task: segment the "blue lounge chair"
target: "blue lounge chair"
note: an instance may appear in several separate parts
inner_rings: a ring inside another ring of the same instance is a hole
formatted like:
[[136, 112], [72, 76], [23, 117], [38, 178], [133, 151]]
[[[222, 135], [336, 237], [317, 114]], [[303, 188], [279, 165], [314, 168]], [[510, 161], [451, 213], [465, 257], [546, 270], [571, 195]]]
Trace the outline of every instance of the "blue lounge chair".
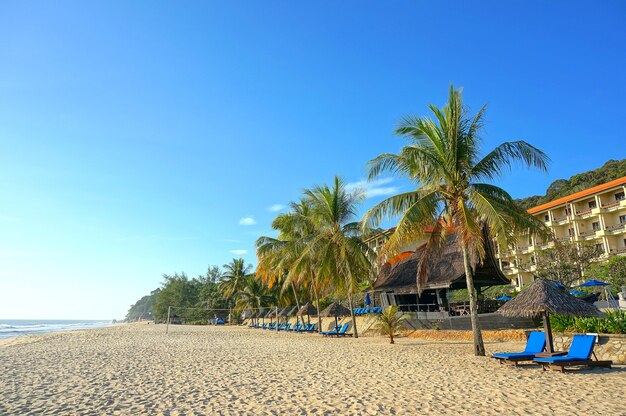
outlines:
[[341, 325], [337, 325], [334, 329], [330, 331], [324, 331], [319, 333], [324, 336], [328, 336], [332, 335], [337, 334], [341, 327]]
[[492, 355], [492, 358], [498, 359], [501, 364], [507, 364], [517, 366], [517, 363], [521, 361], [532, 361], [535, 357], [536, 354], [540, 353], [544, 350], [546, 342], [545, 332], [531, 332], [528, 338], [524, 351], [520, 352], [497, 353]]
[[276, 322], [272, 322], [268, 327], [267, 329], [271, 329], [269, 330], [275, 329], [276, 325]]
[[362, 308], [355, 308], [353, 311], [356, 316], [362, 315], [361, 314], [362, 312]]
[[299, 333], [306, 332], [308, 329], [312, 324], [308, 324], [310, 325], [305, 325], [301, 326], [301, 327], [298, 331]]
[[291, 327], [292, 324], [290, 323], [288, 323], [281, 328], [279, 328], [279, 331], [283, 330], [285, 331], [289, 331]]
[[259, 328], [262, 329], [267, 329], [267, 325], [268, 325], [267, 323], [263, 323], [261, 327]]
[[[574, 366], [578, 365], [595, 366], [611, 368], [612, 361], [598, 361], [593, 351], [596, 335], [590, 335], [578, 334], [573, 337], [568, 353], [562, 356], [544, 357], [535, 358], [534, 361], [542, 365], [543, 370], [549, 369], [564, 372], [566, 366]], [[590, 359], [593, 354], [595, 360]]]
[[314, 332], [315, 330], [315, 323], [311, 323], [299, 331], [300, 333], [307, 332]]
[[322, 333], [323, 336], [343, 336], [347, 335], [346, 332], [349, 325], [350, 324], [346, 323], [342, 325], [344, 326], [338, 325], [333, 331], [323, 332]]
[[287, 331], [297, 331], [302, 327], [301, 323], [298, 322], [293, 328], [287, 329]]
[[352, 333], [348, 333], [346, 332], [348, 328], [349, 324], [347, 323], [345, 323], [341, 329], [334, 335], [338, 337], [341, 336], [352, 336]]

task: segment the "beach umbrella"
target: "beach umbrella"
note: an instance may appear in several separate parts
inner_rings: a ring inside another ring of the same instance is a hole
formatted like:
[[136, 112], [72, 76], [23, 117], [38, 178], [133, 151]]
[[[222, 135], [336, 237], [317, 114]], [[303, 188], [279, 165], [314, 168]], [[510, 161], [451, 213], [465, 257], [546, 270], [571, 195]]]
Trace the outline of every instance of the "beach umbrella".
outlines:
[[552, 282], [553, 286], [557, 288], [564, 289], [565, 287], [564, 285], [558, 282]]
[[264, 308], [260, 308], [257, 317], [262, 319], [263, 324], [264, 322], [264, 320], [269, 311]]
[[593, 279], [588, 281], [583, 283], [584, 284], [579, 285], [579, 287], [592, 287], [599, 286], [603, 287], [605, 286], [609, 286], [609, 283], [607, 283]]
[[533, 282], [533, 284], [521, 292], [513, 299], [507, 302], [496, 311], [501, 315], [509, 317], [526, 317], [535, 318], [542, 317], [546, 336], [547, 349], [549, 353], [553, 352], [553, 347], [552, 336], [549, 318], [550, 313], [562, 315], [583, 316], [592, 316], [601, 317], [603, 315], [596, 307], [573, 296], [566, 292], [555, 287], [552, 283], [545, 280], [538, 279]]
[[499, 301], [508, 301], [512, 299], [511, 297], [504, 295], [496, 299]]
[[371, 298], [369, 293], [367, 293], [365, 299], [365, 305], [369, 307], [371, 304]]
[[320, 317], [335, 317], [336, 325], [338, 327], [338, 317], [348, 316], [352, 314], [349, 309], [336, 302], [333, 302], [325, 309], [320, 313]]
[[300, 308], [296, 314], [296, 316], [298, 316], [302, 317], [303, 315], [307, 315], [307, 321], [310, 326], [310, 316], [316, 316], [318, 312], [316, 308], [309, 302], [308, 302]]
[[585, 292], [579, 291], [577, 290], [573, 289], [568, 292], [572, 295], [584, 295], [587, 293]]

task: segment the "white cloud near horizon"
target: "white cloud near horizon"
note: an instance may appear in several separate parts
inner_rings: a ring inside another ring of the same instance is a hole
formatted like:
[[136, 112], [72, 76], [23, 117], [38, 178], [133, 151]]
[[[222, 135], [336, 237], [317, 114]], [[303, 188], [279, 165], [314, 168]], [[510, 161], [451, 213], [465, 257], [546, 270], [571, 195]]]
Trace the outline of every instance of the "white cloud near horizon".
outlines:
[[239, 225], [248, 226], [254, 225], [257, 223], [253, 216], [251, 214], [250, 216], [244, 217], [239, 220]]
[[287, 206], [280, 204], [273, 204], [267, 208], [269, 212], [278, 212], [283, 210]]
[[236, 249], [234, 250], [230, 250], [229, 252], [236, 255], [242, 255], [247, 254], [248, 250], [242, 249]]
[[396, 186], [384, 186], [391, 184], [395, 179], [388, 177], [368, 181], [364, 179], [356, 182], [347, 183], [345, 188], [349, 191], [360, 191], [364, 193], [367, 199], [378, 196], [387, 196], [399, 193], [400, 187]]

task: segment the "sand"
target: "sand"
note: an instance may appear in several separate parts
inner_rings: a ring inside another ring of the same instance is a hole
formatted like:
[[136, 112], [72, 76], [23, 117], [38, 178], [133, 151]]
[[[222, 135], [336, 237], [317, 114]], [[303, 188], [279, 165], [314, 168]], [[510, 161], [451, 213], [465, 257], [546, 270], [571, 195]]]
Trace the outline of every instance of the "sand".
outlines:
[[[357, 339], [327, 339], [318, 335], [275, 333], [247, 328], [171, 326], [169, 336], [164, 333], [165, 327], [154, 325], [123, 325], [109, 328], [31, 336], [4, 343], [0, 348], [0, 415], [210, 415], [319, 414], [364, 415], [422, 414], [547, 415], [593, 414], [612, 415], [626, 414], [626, 368], [578, 370], [568, 373], [544, 372], [537, 366], [514, 368], [501, 366], [491, 359], [473, 356], [468, 343], [446, 343], [403, 338], [390, 346], [383, 337], [364, 337]], [[522, 342], [487, 343], [488, 352], [521, 349]]]

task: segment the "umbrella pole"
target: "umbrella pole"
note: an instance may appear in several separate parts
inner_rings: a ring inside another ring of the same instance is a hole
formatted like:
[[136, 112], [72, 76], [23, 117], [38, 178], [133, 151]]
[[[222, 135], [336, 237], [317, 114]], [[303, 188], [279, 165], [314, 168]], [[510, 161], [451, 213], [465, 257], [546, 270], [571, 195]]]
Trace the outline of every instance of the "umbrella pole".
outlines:
[[546, 337], [546, 349], [548, 353], [550, 353], [554, 352], [552, 334], [550, 322], [548, 314], [548, 312], [544, 312], [543, 314], [543, 318], [544, 330]]

